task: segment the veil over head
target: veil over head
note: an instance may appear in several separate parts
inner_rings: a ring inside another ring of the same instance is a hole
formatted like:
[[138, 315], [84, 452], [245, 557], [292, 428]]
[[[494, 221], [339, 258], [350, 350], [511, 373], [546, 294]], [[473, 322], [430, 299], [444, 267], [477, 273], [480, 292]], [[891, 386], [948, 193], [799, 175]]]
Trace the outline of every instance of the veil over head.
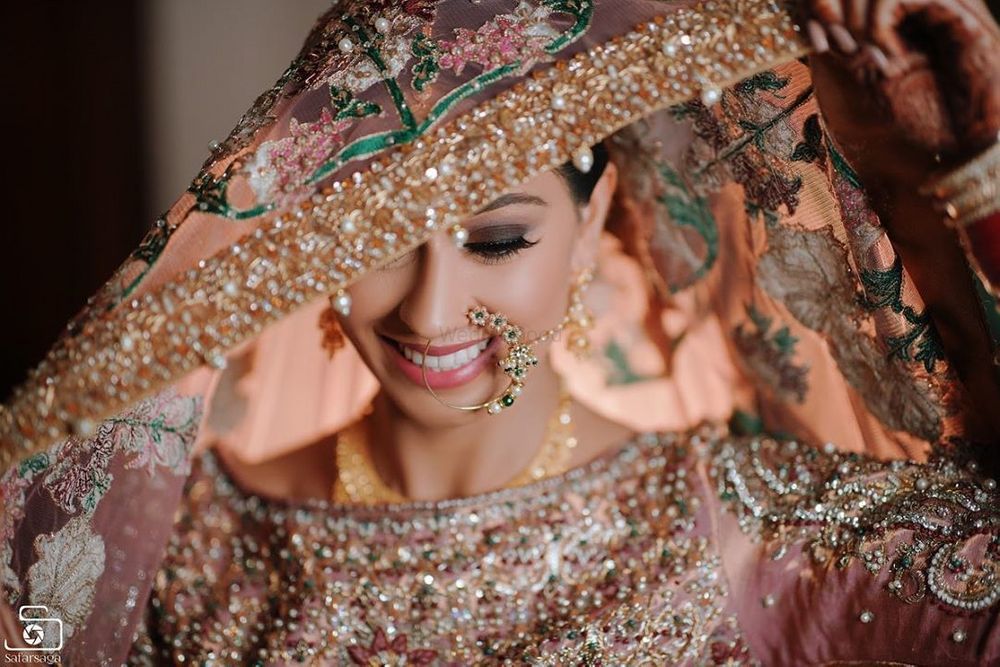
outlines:
[[856, 176], [826, 133], [804, 61], [806, 46], [786, 6], [772, 0], [705, 1], [601, 0], [344, 0], [320, 17], [295, 60], [212, 151], [195, 179], [100, 292], [94, 296], [0, 413], [3, 503], [0, 564], [7, 603], [46, 605], [64, 621], [65, 654], [87, 662], [120, 663], [144, 605], [194, 451], [213, 442], [257, 462], [334, 432], [366, 406], [378, 385], [350, 347], [328, 360], [317, 324], [327, 297], [470, 215], [506, 191], [605, 142], [621, 174], [591, 302], [597, 315], [596, 358], [582, 362], [555, 348], [555, 360], [576, 396], [600, 412], [643, 429], [687, 429], [701, 420], [732, 420], [734, 428], [765, 429], [881, 456], [926, 456], [932, 447], [982, 432], [945, 357], [933, 323]]

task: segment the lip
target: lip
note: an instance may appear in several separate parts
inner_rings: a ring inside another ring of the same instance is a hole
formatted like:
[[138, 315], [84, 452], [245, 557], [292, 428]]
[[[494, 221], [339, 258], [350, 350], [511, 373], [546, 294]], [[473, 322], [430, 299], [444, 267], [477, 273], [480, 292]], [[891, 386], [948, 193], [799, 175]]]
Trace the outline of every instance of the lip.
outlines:
[[[496, 353], [500, 344], [500, 336], [494, 336], [479, 356], [462, 366], [445, 371], [426, 368], [427, 385], [436, 390], [446, 389], [464, 385], [476, 379], [488, 366], [496, 364]], [[379, 339], [388, 352], [393, 361], [406, 378], [419, 387], [425, 387], [421, 367], [406, 358], [397, 346], [402, 345], [418, 352], [423, 352], [423, 345], [416, 345], [405, 343], [380, 335]], [[429, 351], [434, 357], [446, 354], [481, 343], [483, 339], [452, 345], [430, 347]]]

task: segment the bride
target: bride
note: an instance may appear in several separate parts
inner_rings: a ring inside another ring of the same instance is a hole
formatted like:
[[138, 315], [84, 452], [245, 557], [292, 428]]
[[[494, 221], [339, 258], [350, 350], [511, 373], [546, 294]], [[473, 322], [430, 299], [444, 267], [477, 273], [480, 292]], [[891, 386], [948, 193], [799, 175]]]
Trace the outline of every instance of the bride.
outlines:
[[991, 664], [999, 656], [1000, 546], [995, 451], [1000, 416], [995, 354], [1000, 232], [1000, 33], [985, 7], [973, 0], [811, 1], [795, 16], [765, 0], [718, 3], [568, 0], [391, 2], [337, 2], [318, 22], [292, 65], [211, 155], [193, 182], [2, 411], [4, 632], [8, 650], [99, 664], [909, 664]]

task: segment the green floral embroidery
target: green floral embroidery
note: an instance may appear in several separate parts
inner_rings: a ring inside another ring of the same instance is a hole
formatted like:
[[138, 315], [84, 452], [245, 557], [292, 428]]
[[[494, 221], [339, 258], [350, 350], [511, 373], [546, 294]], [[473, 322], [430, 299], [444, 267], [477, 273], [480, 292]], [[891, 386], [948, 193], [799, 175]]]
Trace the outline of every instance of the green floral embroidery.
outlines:
[[593, 0], [545, 0], [544, 5], [548, 7], [554, 12], [568, 14], [575, 19], [574, 24], [562, 35], [549, 44], [545, 49], [551, 54], [555, 54], [577, 39], [589, 27], [593, 12]]
[[795, 348], [798, 340], [792, 335], [788, 326], [783, 326], [772, 331], [773, 320], [762, 313], [751, 304], [746, 309], [752, 328], [743, 323], [734, 330], [735, 343], [756, 374], [782, 396], [794, 398], [797, 402], [803, 402], [808, 391], [808, 368], [794, 364]]
[[803, 141], [797, 144], [791, 155], [791, 160], [817, 164], [821, 169], [825, 169], [827, 152], [824, 143], [824, 136], [818, 114], [812, 114], [805, 121], [803, 127]]
[[[477, 45], [474, 59], [462, 60], [456, 72], [467, 64], [483, 67], [483, 71], [440, 97], [423, 118], [417, 118], [400, 85], [399, 71], [409, 61], [415, 58], [410, 85], [417, 92], [425, 92], [436, 78], [447, 57], [454, 61], [468, 53], [464, 48], [476, 32], [465, 29], [456, 30], [456, 53], [444, 53], [445, 41], [435, 39], [422, 32], [399, 45], [404, 34], [384, 36], [369, 29], [359, 13], [346, 12], [339, 19], [349, 32], [349, 39], [360, 47], [355, 59], [324, 77], [338, 84], [330, 88], [335, 121], [356, 120], [381, 112], [381, 107], [371, 102], [354, 99], [353, 95], [373, 85], [380, 86], [388, 95], [399, 120], [399, 128], [360, 136], [345, 145], [338, 145], [300, 177], [297, 173], [283, 178], [295, 185], [273, 193], [266, 187], [275, 180], [261, 171], [269, 167], [268, 151], [274, 142], [266, 142], [257, 148], [256, 159], [250, 161], [258, 170], [259, 177], [253, 182], [267, 189], [258, 193], [260, 204], [244, 211], [233, 209], [227, 202], [226, 189], [232, 173], [216, 179], [206, 172], [192, 183], [190, 191], [197, 196], [198, 209], [239, 220], [256, 217], [287, 201], [288, 193], [303, 193], [306, 185], [319, 183], [350, 162], [369, 158], [391, 148], [410, 143], [423, 136], [456, 106], [482, 89], [508, 77], [525, 73], [538, 61], [559, 52], [587, 32], [593, 13], [593, 0], [544, 0], [521, 3], [509, 14], [496, 17], [485, 27], [538, 40], [537, 35], [546, 35], [547, 42], [532, 42], [522, 51], [487, 50], [488, 45]], [[573, 22], [567, 29], [549, 17], [556, 13], [569, 15]], [[301, 169], [303, 165], [284, 160], [284, 169]]]
[[422, 92], [428, 84], [433, 83], [436, 79], [440, 70], [440, 66], [437, 59], [440, 51], [436, 42], [423, 34], [418, 34], [414, 39], [411, 46], [411, 53], [418, 60], [411, 70], [413, 77], [411, 84], [416, 91]]
[[[524, 64], [519, 60], [487, 70], [454, 89], [439, 99], [424, 119], [418, 122], [413, 114], [397, 81], [391, 78], [383, 79], [382, 83], [387, 89], [392, 99], [402, 125], [401, 129], [378, 133], [360, 138], [344, 147], [309, 178], [308, 183], [317, 183], [342, 166], [354, 160], [368, 158], [388, 148], [412, 142], [424, 134], [456, 105], [483, 88], [523, 69]], [[366, 47], [365, 52], [377, 64], [381, 63], [381, 55], [359, 24], [354, 23], [358, 37]]]
[[161, 468], [177, 474], [185, 474], [188, 470], [188, 449], [196, 434], [201, 414], [200, 399], [183, 397], [169, 391], [139, 402], [128, 412], [105, 421], [98, 427], [94, 436], [83, 442], [65, 441], [66, 449], [47, 473], [43, 483], [55, 503], [70, 513], [80, 510], [90, 513], [94, 511], [113, 483], [114, 477], [110, 471], [112, 459], [120, 453], [125, 455], [124, 467], [130, 469], [143, 468], [152, 476]]
[[838, 152], [831, 142], [827, 141], [827, 148], [829, 152], [831, 163], [837, 173], [841, 176], [855, 189], [863, 189], [859, 177], [843, 156]]
[[47, 452], [41, 452], [21, 462], [18, 467], [17, 474], [21, 479], [31, 479], [38, 473], [48, 468], [51, 463], [50, 458]]
[[892, 267], [883, 271], [871, 269], [861, 271], [860, 277], [865, 289], [864, 306], [870, 310], [888, 308], [894, 312], [903, 316], [911, 328], [900, 336], [890, 336], [886, 338], [890, 358], [897, 358], [901, 360], [922, 362], [927, 372], [933, 372], [937, 362], [945, 359], [942, 344], [930, 319], [925, 312], [918, 313], [910, 306], [904, 304], [902, 298], [903, 269], [901, 260], [897, 257]]
[[605, 346], [603, 351], [605, 359], [610, 362], [611, 368], [611, 372], [607, 379], [607, 385], [625, 385], [645, 381], [651, 378], [636, 373], [630, 366], [625, 350], [613, 338]]
[[260, 206], [244, 211], [239, 211], [229, 207], [226, 201], [226, 194], [228, 181], [231, 176], [229, 172], [221, 178], [217, 178], [207, 171], [201, 171], [189, 187], [188, 191], [196, 196], [198, 210], [223, 215], [232, 219], [242, 219], [254, 217], [265, 212], [270, 207]]
[[791, 214], [797, 209], [802, 178], [788, 170], [788, 156], [794, 151], [792, 146], [785, 147], [785, 136], [791, 128], [790, 119], [795, 111], [809, 102], [813, 94], [812, 88], [807, 88], [789, 102], [779, 93], [791, 80], [772, 71], [765, 71], [744, 80], [725, 92], [719, 104], [711, 108], [696, 100], [672, 107], [672, 114], [679, 119], [693, 119], [695, 135], [711, 147], [711, 158], [697, 160], [690, 171], [695, 182], [722, 183], [734, 180], [742, 185], [745, 192], [747, 213], [754, 221], [762, 217], [770, 226], [777, 222], [779, 209], [783, 207]]
[[373, 102], [357, 99], [349, 89], [331, 85], [329, 88], [331, 105], [335, 111], [335, 120], [343, 120], [353, 118], [361, 118], [382, 112], [380, 105]]
[[735, 86], [736, 90], [745, 95], [752, 95], [757, 91], [777, 92], [786, 87], [790, 80], [788, 77], [782, 77], [772, 70], [768, 70], [754, 75], [740, 82]]
[[139, 284], [162, 253], [176, 227], [169, 225], [161, 218], [153, 226], [138, 246], [129, 256], [129, 262], [138, 261], [144, 263], [145, 267], [122, 289], [121, 296], [109, 304], [109, 309], [119, 303], [121, 299], [128, 298]]
[[706, 198], [697, 195], [685, 182], [682, 176], [666, 163], [661, 163], [657, 166], [666, 191], [657, 199], [668, 211], [672, 221], [677, 225], [692, 228], [701, 236], [707, 246], [703, 263], [696, 270], [685, 285], [670, 285], [671, 290], [676, 292], [705, 276], [714, 264], [718, 255], [719, 235], [716, 221]]
[[987, 290], [979, 276], [973, 275], [976, 292], [983, 310], [983, 314], [994, 345], [1000, 345], [1000, 301]]
[[943, 411], [938, 394], [927, 382], [914, 377], [912, 365], [902, 364], [886, 356], [884, 347], [877, 338], [858, 332], [859, 322], [875, 323], [871, 312], [863, 307], [863, 298], [856, 275], [848, 270], [847, 248], [836, 238], [830, 226], [809, 232], [783, 223], [768, 232], [766, 250], [757, 263], [757, 283], [770, 297], [784, 306], [790, 315], [805, 327], [821, 335], [845, 380], [865, 399], [868, 409], [891, 429], [909, 432], [933, 443], [941, 437]]

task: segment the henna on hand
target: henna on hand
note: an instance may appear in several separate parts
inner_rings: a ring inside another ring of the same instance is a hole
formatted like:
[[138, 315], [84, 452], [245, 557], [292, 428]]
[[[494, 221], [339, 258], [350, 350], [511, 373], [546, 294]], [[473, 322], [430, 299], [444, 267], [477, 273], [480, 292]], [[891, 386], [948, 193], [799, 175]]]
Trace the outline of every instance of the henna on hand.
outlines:
[[896, 132], [906, 140], [930, 154], [942, 153], [960, 162], [994, 142], [1000, 129], [1000, 29], [980, 0], [809, 0], [806, 32], [818, 54], [829, 54], [853, 74], [863, 93], [876, 97]]

